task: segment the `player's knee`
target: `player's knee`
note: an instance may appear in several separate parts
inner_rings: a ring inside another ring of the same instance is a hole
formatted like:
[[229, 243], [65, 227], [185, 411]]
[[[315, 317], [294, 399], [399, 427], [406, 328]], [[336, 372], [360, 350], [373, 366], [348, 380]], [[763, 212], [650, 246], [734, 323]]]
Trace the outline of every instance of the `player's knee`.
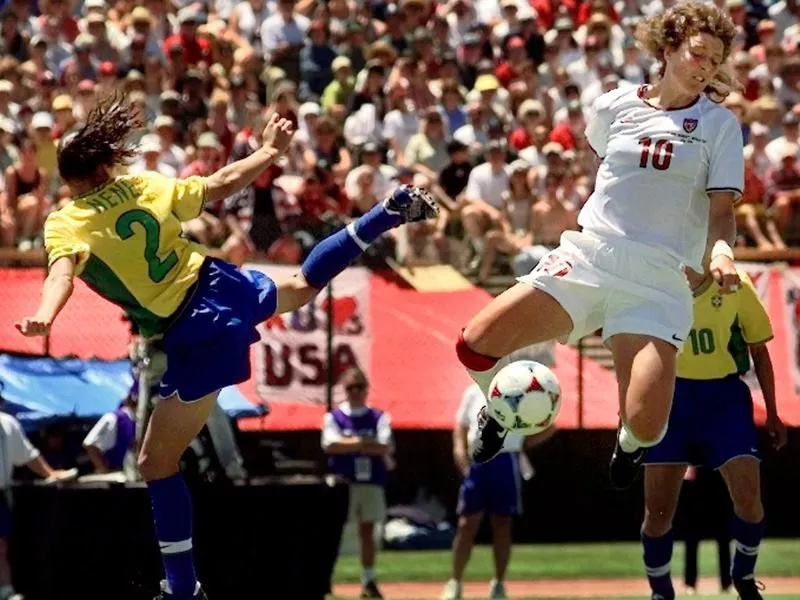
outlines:
[[764, 517], [764, 510], [759, 488], [757, 483], [743, 479], [737, 483], [735, 488], [732, 492], [732, 500], [736, 515], [744, 521], [751, 523], [759, 523]]
[[672, 529], [672, 514], [663, 509], [656, 508], [655, 510], [646, 509], [642, 528], [642, 532], [647, 536], [652, 538], [661, 537], [667, 534]]
[[756, 496], [738, 501], [733, 508], [737, 516], [744, 521], [750, 523], [759, 523], [763, 520], [765, 515], [763, 505], [760, 499]]
[[480, 341], [479, 337], [470, 335], [468, 327], [460, 334], [456, 343], [456, 353], [460, 362], [468, 369], [474, 371], [486, 371], [492, 368], [496, 364], [498, 359], [480, 352]]
[[477, 513], [475, 514], [462, 515], [459, 519], [458, 524], [458, 528], [463, 534], [470, 535], [475, 535], [482, 521], [483, 513]]
[[137, 463], [138, 469], [144, 481], [148, 482], [166, 478], [177, 472], [177, 461], [168, 460], [164, 457], [159, 457], [152, 453], [143, 449], [138, 458]]

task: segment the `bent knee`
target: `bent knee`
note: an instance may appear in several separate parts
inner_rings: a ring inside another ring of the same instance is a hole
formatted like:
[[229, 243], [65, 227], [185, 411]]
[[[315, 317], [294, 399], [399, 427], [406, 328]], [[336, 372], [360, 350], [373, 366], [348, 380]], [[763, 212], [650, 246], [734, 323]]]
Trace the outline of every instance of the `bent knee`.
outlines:
[[763, 519], [765, 515], [763, 505], [760, 499], [756, 494], [751, 498], [737, 500], [734, 505], [734, 510], [737, 516], [744, 521], [750, 523], [760, 523]]
[[486, 371], [492, 368], [496, 364], [498, 359], [482, 353], [479, 351], [480, 345], [480, 336], [469, 336], [469, 325], [459, 336], [455, 348], [459, 361], [468, 369], [474, 371]]
[[153, 481], [169, 477], [178, 471], [178, 465], [179, 457], [174, 458], [170, 457], [159, 457], [150, 452], [143, 450], [139, 455], [137, 462], [138, 469], [144, 481]]
[[36, 196], [30, 194], [26, 194], [19, 197], [17, 204], [17, 212], [26, 215], [38, 211], [39, 207], [39, 202]]
[[667, 507], [657, 507], [646, 508], [642, 528], [642, 532], [649, 537], [661, 537], [669, 532], [672, 527], [672, 511], [665, 508]]

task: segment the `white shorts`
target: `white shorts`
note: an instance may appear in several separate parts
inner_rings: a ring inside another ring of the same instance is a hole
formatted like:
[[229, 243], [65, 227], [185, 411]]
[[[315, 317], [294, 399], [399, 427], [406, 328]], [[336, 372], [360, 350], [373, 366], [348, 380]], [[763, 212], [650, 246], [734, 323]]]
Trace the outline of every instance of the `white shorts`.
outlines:
[[614, 335], [622, 333], [647, 335], [667, 341], [680, 350], [693, 322], [693, 298], [679, 261], [662, 250], [621, 238], [602, 238], [587, 232], [568, 231], [562, 234], [560, 246], [543, 258], [530, 274], [520, 277], [518, 281], [541, 289], [556, 299], [572, 319], [573, 328], [567, 339], [559, 341], [574, 343], [586, 335], [601, 329], [604, 343]]
[[348, 522], [359, 523], [365, 523], [369, 522], [376, 523], [382, 522], [386, 520], [387, 510], [385, 496], [385, 491], [382, 486], [370, 484], [351, 484], [350, 488]]

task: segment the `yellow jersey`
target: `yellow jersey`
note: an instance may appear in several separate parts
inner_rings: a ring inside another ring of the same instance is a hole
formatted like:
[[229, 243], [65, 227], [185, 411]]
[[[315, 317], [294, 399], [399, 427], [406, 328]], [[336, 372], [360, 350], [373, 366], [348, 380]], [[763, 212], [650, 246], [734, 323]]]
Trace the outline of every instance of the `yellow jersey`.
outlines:
[[719, 285], [713, 281], [696, 295], [694, 301], [694, 322], [688, 337], [677, 359], [677, 377], [706, 380], [723, 378], [732, 374], [745, 374], [750, 368], [749, 345], [764, 343], [772, 339], [773, 335], [769, 317], [748, 275], [740, 270], [741, 287], [731, 294], [721, 294]]
[[45, 224], [44, 236], [49, 266], [64, 256], [74, 256], [76, 263], [76, 274], [101, 296], [123, 308], [138, 326], [142, 335], [149, 337], [163, 332], [195, 282], [205, 257], [204, 249], [182, 237], [181, 223], [199, 216], [203, 208], [207, 191], [204, 179], [200, 176], [178, 181], [153, 172], [116, 177], [98, 188], [80, 197], [49, 216]]

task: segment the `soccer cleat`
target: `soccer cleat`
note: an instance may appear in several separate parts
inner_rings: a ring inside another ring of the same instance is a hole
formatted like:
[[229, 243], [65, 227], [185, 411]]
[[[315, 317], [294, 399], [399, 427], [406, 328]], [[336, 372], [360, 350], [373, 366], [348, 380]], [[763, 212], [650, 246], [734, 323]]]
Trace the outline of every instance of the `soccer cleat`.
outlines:
[[502, 581], [494, 580], [494, 579], [490, 582], [489, 591], [489, 600], [508, 600], [506, 593], [505, 587]]
[[175, 595], [167, 591], [167, 582], [162, 580], [160, 585], [161, 591], [159, 595], [154, 598], [154, 600], [208, 600], [208, 598], [202, 589], [199, 583], [197, 585], [194, 593], [191, 597]]
[[400, 186], [389, 196], [384, 201], [384, 206], [387, 212], [399, 215], [405, 223], [423, 221], [436, 216], [439, 211], [438, 206], [433, 196], [424, 189], [414, 186]]
[[733, 584], [740, 600], [763, 600], [763, 596], [759, 593], [766, 587], [761, 583], [752, 578], [747, 579], [734, 579]]
[[365, 599], [367, 598], [372, 599], [382, 599], [383, 597], [377, 585], [374, 581], [369, 581], [363, 585], [361, 595], [360, 593], [360, 598]]
[[478, 434], [470, 452], [472, 462], [478, 464], [482, 464], [487, 462], [496, 456], [502, 450], [507, 432], [495, 419], [490, 416], [485, 406], [481, 408], [478, 417]]
[[462, 587], [460, 582], [454, 579], [450, 579], [445, 586], [441, 596], [440, 595], [440, 600], [462, 600]]
[[610, 462], [610, 480], [613, 487], [618, 490], [626, 490], [633, 484], [639, 472], [640, 466], [645, 456], [646, 452], [646, 448], [640, 448], [631, 453], [624, 452], [621, 448], [618, 439]]

